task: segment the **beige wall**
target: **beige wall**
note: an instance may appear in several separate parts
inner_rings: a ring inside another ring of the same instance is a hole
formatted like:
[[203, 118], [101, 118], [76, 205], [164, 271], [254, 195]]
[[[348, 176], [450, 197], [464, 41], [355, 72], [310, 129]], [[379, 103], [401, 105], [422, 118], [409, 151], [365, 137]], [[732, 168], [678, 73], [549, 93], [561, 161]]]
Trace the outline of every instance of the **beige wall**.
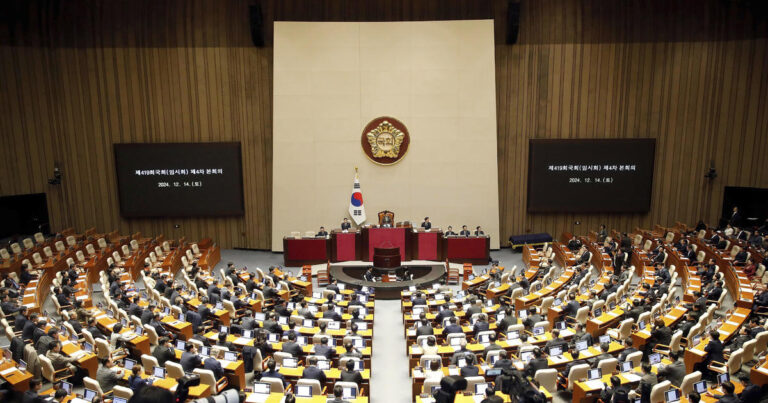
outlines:
[[[316, 230], [320, 225], [335, 229], [347, 212], [355, 166], [359, 167], [362, 191], [369, 223], [375, 221], [377, 212], [386, 209], [395, 211], [397, 221], [410, 220], [418, 223], [428, 214], [435, 226], [481, 225], [492, 238], [491, 248], [499, 248], [499, 227], [493, 25], [493, 20], [428, 22], [340, 22], [275, 22], [274, 45], [273, 219], [272, 250], [282, 251], [282, 237], [292, 231]], [[394, 166], [379, 166], [367, 159], [360, 145], [362, 130], [369, 121], [380, 116], [393, 116], [408, 126], [411, 142], [406, 157]]]

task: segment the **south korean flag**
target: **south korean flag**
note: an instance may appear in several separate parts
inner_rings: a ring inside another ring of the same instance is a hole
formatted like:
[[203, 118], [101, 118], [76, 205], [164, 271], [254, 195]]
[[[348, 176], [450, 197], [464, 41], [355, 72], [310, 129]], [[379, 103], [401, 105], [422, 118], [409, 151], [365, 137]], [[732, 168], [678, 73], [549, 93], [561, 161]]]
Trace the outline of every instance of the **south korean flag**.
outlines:
[[366, 221], [366, 215], [363, 203], [363, 199], [360, 187], [359, 178], [358, 174], [356, 169], [354, 182], [353, 187], [353, 191], [351, 197], [348, 211], [353, 221], [358, 225]]

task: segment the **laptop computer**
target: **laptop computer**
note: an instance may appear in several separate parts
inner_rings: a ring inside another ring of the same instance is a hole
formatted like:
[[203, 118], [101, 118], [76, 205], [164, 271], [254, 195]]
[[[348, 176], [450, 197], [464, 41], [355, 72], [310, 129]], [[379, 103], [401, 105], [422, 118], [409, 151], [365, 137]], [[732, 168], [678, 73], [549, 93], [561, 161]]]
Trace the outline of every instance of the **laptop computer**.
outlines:
[[352, 387], [343, 387], [342, 390], [342, 398], [345, 399], [356, 399], [357, 395], [357, 389]]
[[93, 352], [93, 345], [88, 342], [84, 342], [83, 346], [83, 350], [89, 353]]
[[630, 361], [625, 361], [621, 363], [621, 369], [620, 367], [621, 372], [628, 372], [632, 371], [633, 367], [633, 363]]
[[525, 351], [520, 354], [520, 358], [523, 362], [528, 363], [531, 359], [533, 356], [533, 352], [531, 351]]
[[123, 364], [124, 368], [129, 371], [132, 370], [132, 369], [137, 362], [134, 360], [127, 358], [125, 358]]
[[725, 382], [730, 380], [730, 377], [728, 373], [724, 373], [722, 374], [718, 374], [716, 378], [717, 385], [719, 386], [723, 384]]
[[707, 386], [706, 381], [701, 381], [694, 383], [693, 388], [697, 393], [702, 394], [707, 392]]
[[519, 331], [515, 330], [513, 330], [508, 332], [507, 333], [507, 339], [510, 340], [520, 339]]
[[540, 326], [533, 328], [533, 335], [536, 336], [544, 335], [545, 331], [544, 327]]
[[558, 346], [554, 346], [549, 348], [549, 355], [552, 356], [561, 356], [563, 351], [562, 347]]
[[490, 383], [477, 383], [479, 384], [475, 384], [475, 388], [474, 393], [476, 395], [484, 396], [487, 388], [492, 387]]
[[610, 343], [611, 339], [610, 340], [610, 336], [606, 335], [603, 335], [599, 336], [599, 341], [601, 344], [604, 343]]
[[99, 395], [98, 394], [95, 390], [87, 389], [87, 388], [84, 390], [83, 399], [89, 402], [92, 402], [95, 397]]
[[73, 384], [65, 381], [61, 382], [61, 388], [66, 391], [68, 395], [73, 393]]
[[20, 359], [18, 363], [18, 367], [19, 371], [24, 372], [26, 371], [27, 367], [27, 363], [23, 360]]
[[225, 351], [224, 356], [224, 360], [229, 361], [236, 361], [238, 360], [238, 356], [237, 352], [229, 351]]
[[578, 351], [582, 351], [588, 349], [588, 343], [589, 342], [581, 340], [583, 341], [577, 341], [575, 344], [575, 349]]
[[253, 393], [255, 393], [267, 395], [271, 393], [271, 385], [270, 383], [262, 382], [258, 382], [258, 381], [254, 383]]
[[114, 397], [113, 399], [113, 403], [127, 403], [127, 399], [118, 397]]
[[309, 398], [313, 397], [312, 396], [312, 387], [308, 385], [302, 385], [296, 387], [296, 397]]
[[650, 354], [648, 358], [650, 364], [653, 365], [657, 364], [661, 362], [661, 357], [659, 353], [652, 353], [654, 354]]
[[162, 367], [156, 366], [154, 368], [153, 366], [153, 371], [152, 376], [159, 379], [164, 379], [166, 375], [166, 369]]
[[298, 366], [298, 362], [296, 358], [284, 358], [282, 364], [283, 367], [290, 368], [297, 368]]
[[180, 350], [184, 351], [186, 346], [186, 342], [182, 340], [177, 340], [176, 344], [176, 348]]
[[680, 401], [682, 395], [680, 390], [678, 389], [670, 389], [666, 391], [665, 391], [664, 395], [665, 397], [665, 401], [668, 403], [676, 402]]
[[590, 369], [588, 373], [588, 380], [592, 380], [601, 379], [602, 377], [602, 372], [600, 368], [595, 368], [597, 369]]

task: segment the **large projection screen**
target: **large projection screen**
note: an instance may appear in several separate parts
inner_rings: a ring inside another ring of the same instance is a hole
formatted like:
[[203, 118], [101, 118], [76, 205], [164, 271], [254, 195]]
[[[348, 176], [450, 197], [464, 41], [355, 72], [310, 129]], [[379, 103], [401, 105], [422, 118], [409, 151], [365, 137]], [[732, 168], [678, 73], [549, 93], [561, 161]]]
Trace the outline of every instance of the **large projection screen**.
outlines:
[[528, 198], [528, 212], [543, 213], [577, 212], [582, 213], [637, 213], [650, 211], [655, 149], [655, 138], [642, 139], [531, 139], [529, 145]]
[[[281, 251], [283, 237], [295, 231], [317, 230], [320, 225], [335, 229], [347, 214], [355, 167], [359, 167], [362, 191], [369, 224], [376, 219], [376, 213], [386, 209], [394, 212], [396, 221], [409, 220], [418, 224], [428, 215], [435, 226], [482, 226], [491, 237], [491, 248], [499, 248], [499, 233], [494, 41], [492, 20], [403, 22], [275, 22], [274, 50], [273, 213], [272, 250]], [[404, 123], [410, 132], [410, 145], [405, 159], [392, 166], [379, 166], [368, 160], [360, 147], [362, 130], [369, 121], [379, 116], [392, 116]]]

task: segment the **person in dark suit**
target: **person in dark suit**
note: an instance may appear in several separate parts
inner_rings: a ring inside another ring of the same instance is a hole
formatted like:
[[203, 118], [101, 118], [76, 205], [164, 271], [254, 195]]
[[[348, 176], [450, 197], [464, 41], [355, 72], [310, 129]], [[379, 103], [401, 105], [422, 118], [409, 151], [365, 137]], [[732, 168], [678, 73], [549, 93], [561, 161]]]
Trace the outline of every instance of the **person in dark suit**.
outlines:
[[42, 382], [39, 378], [34, 378], [29, 381], [29, 390], [23, 393], [22, 403], [43, 403], [47, 400], [38, 394], [41, 389], [42, 387]]
[[725, 393], [719, 398], [718, 403], [741, 403], [742, 401], [735, 394], [735, 387], [731, 381], [726, 381], [721, 384], [722, 389]]
[[284, 388], [288, 384], [284, 376], [278, 371], [276, 371], [276, 362], [273, 358], [269, 358], [267, 362], [267, 370], [261, 373], [261, 379], [266, 377], [271, 378], [276, 378], [282, 381]]
[[27, 306], [22, 306], [14, 319], [14, 329], [17, 331], [22, 331], [29, 320], [27, 314]]
[[197, 354], [197, 350], [195, 344], [191, 343], [186, 343], [185, 350], [182, 354], [180, 361], [180, 363], [185, 372], [191, 372], [202, 364], [200, 356]]
[[154, 316], [154, 309], [157, 307], [153, 304], [151, 304], [146, 308], [148, 309], [143, 310], [140, 316], [141, 321], [142, 325], [145, 325], [150, 323], [150, 322]]
[[346, 363], [346, 369], [342, 370], [340, 374], [340, 381], [345, 382], [354, 382], [360, 386], [362, 385], [363, 379], [362, 375], [359, 371], [355, 370], [355, 360], [349, 359]]
[[186, 304], [182, 304], [182, 311], [185, 316], [186, 321], [192, 325], [193, 333], [197, 333], [202, 325], [202, 319], [200, 314], [187, 308]]
[[684, 320], [678, 325], [677, 330], [682, 331], [682, 337], [687, 337], [689, 332], [691, 328], [697, 324], [696, 320], [690, 312], [687, 312]]
[[538, 322], [542, 321], [542, 316], [537, 313], [536, 308], [537, 307], [533, 306], [529, 309], [527, 317], [523, 323], [526, 328], [530, 331], [532, 331], [533, 326]]
[[704, 350], [706, 354], [701, 362], [694, 365], [694, 369], [702, 372], [702, 376], [709, 379], [713, 377], [714, 374], [708, 368], [709, 364], [714, 361], [716, 362], [725, 363], [726, 361], [723, 354], [724, 346], [720, 339], [720, 334], [716, 329], [709, 332], [710, 340]]
[[462, 225], [462, 230], [461, 230], [459, 235], [461, 236], [465, 236], [467, 237], [471, 235], [471, 232], [468, 230], [466, 225]]
[[497, 323], [497, 331], [501, 332], [505, 334], [510, 326], [518, 323], [518, 320], [515, 314], [514, 308], [511, 306], [505, 307], [505, 316], [501, 321]]
[[674, 362], [668, 365], [661, 366], [658, 369], [658, 376], [662, 377], [662, 380], [669, 380], [674, 386], [679, 388], [685, 375], [687, 374], [684, 362], [679, 359], [679, 352], [671, 351], [669, 354], [669, 359]]
[[307, 379], [315, 379], [319, 381], [321, 385], [325, 384], [327, 380], [325, 373], [317, 367], [317, 357], [310, 357], [308, 361], [309, 365], [304, 369], [302, 374], [302, 378]]
[[451, 317], [449, 320], [449, 325], [444, 328], [443, 331], [443, 336], [447, 336], [449, 334], [459, 333], [463, 333], [463, 329], [459, 324], [458, 326], [458, 321], [456, 317]]
[[580, 303], [576, 298], [576, 294], [572, 292], [569, 296], [569, 300], [563, 309], [563, 314], [567, 316], [575, 317], [578, 311], [581, 307]]
[[38, 327], [37, 322], [39, 321], [38, 314], [34, 313], [30, 315], [30, 319], [25, 323], [22, 329], [22, 339], [29, 340], [33, 339], [33, 335], [36, 328]]
[[499, 353], [499, 357], [497, 361], [494, 363], [493, 368], [502, 368], [511, 369], [514, 365], [513, 361], [508, 358], [508, 352], [505, 350], [501, 350]]
[[432, 226], [431, 222], [429, 221], [429, 217], [425, 217], [423, 222], [421, 224], [421, 228], [425, 229], [426, 230], [430, 230]]
[[478, 335], [481, 332], [487, 331], [490, 329], [490, 325], [485, 314], [480, 314], [477, 319], [473, 327], [473, 334], [476, 339]]
[[416, 329], [416, 336], [434, 335], [434, 330], [429, 320], [427, 320], [424, 311], [420, 315], [420, 321]]
[[672, 333], [672, 329], [666, 326], [662, 318], [657, 318], [654, 323], [651, 330], [651, 336], [648, 341], [645, 347], [646, 348], [645, 353], [646, 356], [650, 354], [652, 350], [657, 344], [668, 345], [670, 344]]
[[452, 226], [448, 226], [447, 230], [444, 234], [444, 236], [456, 236], [457, 234], [452, 230]]
[[[224, 370], [217, 358], [209, 357], [204, 360], [203, 365], [204, 369], [212, 371], [214, 375], [215, 379], [220, 380], [225, 374]], [[218, 358], [223, 358], [224, 352], [220, 350], [219, 355], [221, 356]]]
[[741, 382], [743, 386], [743, 391], [737, 395], [742, 403], [751, 402], [758, 402], [762, 397], [762, 389], [760, 385], [754, 384], [751, 381], [748, 375], [743, 374], [738, 377]]
[[351, 227], [351, 225], [348, 219], [346, 218], [344, 218], [342, 223], [341, 224], [341, 229], [344, 231], [348, 231]]
[[325, 319], [330, 319], [334, 321], [340, 321], [342, 320], [342, 316], [335, 310], [336, 306], [333, 304], [329, 304], [326, 311], [322, 313], [324, 314], [321, 316]]
[[332, 346], [328, 346], [329, 339], [325, 335], [321, 339], [320, 344], [315, 346], [315, 355], [320, 356], [324, 356], [329, 360], [333, 359], [336, 355], [336, 349]]
[[322, 225], [316, 235], [316, 237], [324, 237], [328, 236], [328, 232], [325, 230], [323, 226]]
[[436, 323], [441, 324], [443, 323], [444, 319], [455, 316], [455, 314], [453, 310], [442, 305], [440, 307], [440, 311], [436, 314], [435, 321]]
[[707, 300], [716, 301], [719, 299], [722, 294], [723, 290], [723, 284], [722, 280], [719, 280], [715, 282], [715, 286], [706, 293], [706, 296]]
[[533, 351], [534, 358], [529, 361], [525, 368], [525, 372], [526, 376], [533, 377], [538, 370], [548, 368], [548, 363], [547, 359], [543, 356], [543, 352], [539, 348], [535, 348]]
[[0, 309], [1, 307], [4, 314], [8, 315], [12, 315], [16, 313], [21, 308], [17, 305], [15, 301], [10, 300], [10, 296], [7, 293], [2, 296], [2, 303], [0, 303]]
[[745, 249], [741, 249], [734, 257], [734, 263], [738, 265], [744, 265], [748, 257], [747, 252]]
[[741, 225], [741, 215], [737, 206], [734, 206], [730, 217], [728, 221], [729, 224], [733, 226], [737, 226]]
[[282, 333], [282, 329], [281, 325], [277, 321], [277, 315], [273, 312], [269, 312], [267, 316], [262, 325], [265, 330], [271, 333]]
[[228, 334], [224, 332], [219, 332], [218, 335], [218, 339], [217, 346], [219, 346], [224, 347], [231, 351], [236, 351], [237, 349], [234, 343], [227, 341]]
[[135, 364], [132, 369], [132, 373], [128, 379], [128, 387], [132, 390], [134, 394], [137, 394], [141, 389], [149, 384], [148, 380], [141, 378], [144, 373], [142, 366], [138, 364]]
[[586, 341], [588, 346], [593, 346], [594, 342], [592, 335], [584, 330], [584, 325], [578, 322], [573, 325], [574, 330], [573, 341]]
[[282, 351], [290, 354], [294, 357], [299, 358], [303, 353], [302, 347], [296, 342], [297, 339], [296, 332], [288, 334], [288, 341], [282, 344]]
[[474, 235], [477, 236], [483, 236], [484, 234], [484, 233], [481, 228], [481, 226], [477, 226], [475, 232], [474, 230]]
[[[175, 351], [172, 344], [171, 340], [167, 337], [160, 337], [158, 340], [158, 344], [155, 348], [152, 354], [157, 360], [159, 365], [163, 368], [168, 360], [175, 360]], [[191, 342], [186, 344], [192, 344]]]

